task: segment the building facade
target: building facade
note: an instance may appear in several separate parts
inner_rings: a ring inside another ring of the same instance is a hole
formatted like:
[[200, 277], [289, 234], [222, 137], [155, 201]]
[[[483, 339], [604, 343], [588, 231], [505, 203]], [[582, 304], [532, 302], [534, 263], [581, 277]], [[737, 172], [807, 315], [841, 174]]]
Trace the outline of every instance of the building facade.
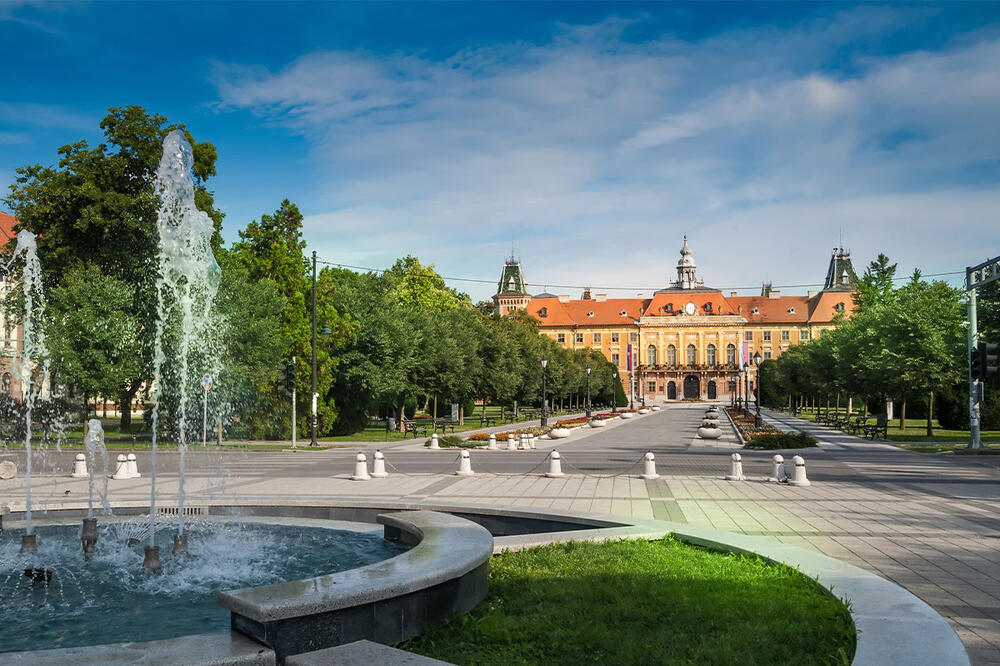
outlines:
[[[20, 325], [16, 322], [5, 320], [3, 308], [0, 308], [0, 333], [2, 337], [0, 341], [0, 393], [10, 395], [19, 400], [21, 396], [21, 387], [14, 369], [14, 362], [19, 351], [21, 334]], [[16, 218], [0, 211], [0, 264], [6, 264], [10, 257], [10, 253], [4, 249], [12, 242], [16, 240], [15, 225], [19, 222]], [[4, 300], [11, 286], [10, 277], [0, 270], [0, 301]]]
[[724, 295], [721, 290], [710, 288], [698, 277], [696, 263], [685, 236], [677, 269], [677, 279], [648, 297], [612, 298], [585, 290], [579, 299], [546, 293], [529, 297], [520, 263], [511, 258], [506, 261], [494, 301], [501, 316], [520, 309], [539, 320], [540, 331], [568, 349], [599, 349], [618, 369], [625, 392], [645, 400], [679, 400], [685, 398], [730, 399], [749, 390], [753, 396], [755, 375], [752, 368], [746, 377], [739, 374], [743, 364], [757, 352], [764, 359], [778, 358], [790, 346], [811, 340], [836, 325], [838, 318], [849, 317], [854, 308], [853, 292], [856, 276], [849, 253], [841, 247], [834, 248], [823, 289], [800, 296], [784, 296], [764, 283], [759, 296]]

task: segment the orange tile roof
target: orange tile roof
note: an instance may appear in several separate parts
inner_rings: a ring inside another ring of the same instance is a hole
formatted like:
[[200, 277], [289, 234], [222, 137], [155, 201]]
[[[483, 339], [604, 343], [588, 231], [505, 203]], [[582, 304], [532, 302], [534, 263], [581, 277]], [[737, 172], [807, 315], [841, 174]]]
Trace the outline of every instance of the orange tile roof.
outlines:
[[729, 299], [740, 314], [746, 318], [749, 323], [806, 323], [809, 319], [810, 310], [808, 296], [783, 296], [776, 298], [760, 296], [752, 296], [750, 297], [733, 297]]
[[[643, 315], [652, 316], [666, 316], [684, 314], [683, 309], [687, 303], [692, 302], [696, 307], [695, 313], [700, 315], [719, 314], [730, 315], [737, 314], [735, 307], [728, 302], [721, 292], [687, 292], [679, 291], [673, 292], [662, 292], [655, 294], [645, 311]], [[705, 309], [706, 304], [711, 304], [711, 311]], [[672, 309], [668, 309], [668, 305], [672, 305]]]
[[19, 222], [17, 218], [6, 213], [0, 212], [0, 246], [4, 245], [11, 240], [16, 239], [16, 233], [14, 230], [15, 225]]
[[844, 313], [846, 317], [851, 317], [855, 310], [855, 304], [852, 292], [836, 291], [822, 292], [815, 297], [811, 304], [810, 317], [810, 321], [819, 323], [832, 321], [838, 315], [837, 305], [842, 303], [844, 308]]
[[[630, 324], [640, 317], [650, 299], [631, 298], [625, 299], [609, 299], [604, 301], [590, 300], [572, 300], [568, 302], [560, 302], [556, 296], [549, 298], [533, 298], [526, 307], [528, 314], [539, 319], [542, 326], [591, 325], [614, 325], [624, 323]], [[540, 313], [544, 307], [545, 317]]]

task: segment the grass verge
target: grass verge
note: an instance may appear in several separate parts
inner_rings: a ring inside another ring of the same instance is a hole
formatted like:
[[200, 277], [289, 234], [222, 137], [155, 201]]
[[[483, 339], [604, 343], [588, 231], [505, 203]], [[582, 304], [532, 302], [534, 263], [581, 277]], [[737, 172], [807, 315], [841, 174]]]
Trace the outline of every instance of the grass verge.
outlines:
[[458, 664], [497, 665], [524, 664], [788, 664], [850, 664], [857, 640], [848, 608], [811, 579], [787, 567], [752, 557], [719, 553], [686, 545], [669, 537], [655, 542], [636, 540], [600, 544], [575, 542], [551, 545], [495, 556], [490, 563], [490, 594], [472, 613], [456, 617], [451, 624], [401, 644], [401, 648]]

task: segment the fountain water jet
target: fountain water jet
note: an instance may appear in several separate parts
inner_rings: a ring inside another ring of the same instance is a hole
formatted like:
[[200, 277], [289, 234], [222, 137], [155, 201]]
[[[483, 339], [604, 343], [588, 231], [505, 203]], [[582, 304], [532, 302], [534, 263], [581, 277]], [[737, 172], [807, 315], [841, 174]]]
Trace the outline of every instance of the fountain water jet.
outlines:
[[[159, 430], [160, 403], [170, 379], [176, 380], [172, 389], [176, 390], [178, 450], [179, 455], [178, 528], [175, 550], [181, 547], [186, 553], [186, 538], [184, 534], [184, 472], [187, 443], [187, 404], [191, 362], [199, 362], [206, 367], [212, 360], [207, 346], [211, 335], [210, 315], [218, 287], [220, 272], [211, 248], [214, 225], [208, 215], [196, 208], [194, 197], [193, 152], [182, 131], [174, 130], [163, 141], [163, 153], [156, 177], [156, 190], [161, 200], [157, 222], [159, 237], [157, 296], [157, 323], [154, 337], [150, 524], [149, 545], [144, 566], [153, 570], [159, 565], [158, 550], [155, 545], [156, 460]], [[168, 344], [173, 347], [171, 357], [178, 361], [172, 378], [165, 370]]]

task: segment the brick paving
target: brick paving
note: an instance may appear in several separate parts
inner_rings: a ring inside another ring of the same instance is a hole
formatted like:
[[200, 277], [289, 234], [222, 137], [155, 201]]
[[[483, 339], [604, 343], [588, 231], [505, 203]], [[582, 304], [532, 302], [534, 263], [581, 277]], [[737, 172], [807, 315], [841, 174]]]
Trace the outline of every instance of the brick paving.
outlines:
[[[246, 452], [193, 450], [188, 456], [187, 501], [314, 501], [342, 497], [407, 498], [573, 510], [670, 520], [766, 537], [833, 556], [883, 576], [911, 591], [947, 618], [962, 639], [974, 664], [1000, 664], [1000, 563], [996, 559], [1000, 536], [1000, 472], [994, 464], [963, 456], [912, 453], [883, 443], [867, 441], [781, 414], [766, 412], [765, 417], [781, 427], [807, 430], [821, 439], [821, 448], [803, 451], [812, 485], [803, 489], [764, 481], [773, 452], [742, 452], [747, 482], [726, 482], [730, 453], [739, 447], [729, 427], [720, 441], [703, 443], [695, 434], [704, 405], [672, 405], [651, 414], [601, 428], [576, 431], [568, 440], [541, 442], [535, 452], [477, 451], [471, 454], [477, 477], [454, 477], [458, 454], [453, 450], [429, 451], [413, 443], [382, 446], [392, 474], [387, 480], [350, 482], [355, 451]], [[79, 502], [86, 497], [86, 482], [66, 478], [73, 454], [50, 454], [38, 467], [62, 472], [36, 479], [34, 493], [37, 510]], [[149, 480], [111, 481], [112, 502], [148, 502]], [[178, 486], [173, 453], [160, 454], [159, 501], [169, 503]], [[23, 503], [23, 480], [0, 481], [0, 502], [18, 510]], [[560, 450], [566, 478], [542, 478], [548, 449]], [[638, 478], [640, 457], [647, 451], [655, 452], [660, 479], [651, 482]], [[148, 472], [148, 454], [139, 454], [141, 471]]]

